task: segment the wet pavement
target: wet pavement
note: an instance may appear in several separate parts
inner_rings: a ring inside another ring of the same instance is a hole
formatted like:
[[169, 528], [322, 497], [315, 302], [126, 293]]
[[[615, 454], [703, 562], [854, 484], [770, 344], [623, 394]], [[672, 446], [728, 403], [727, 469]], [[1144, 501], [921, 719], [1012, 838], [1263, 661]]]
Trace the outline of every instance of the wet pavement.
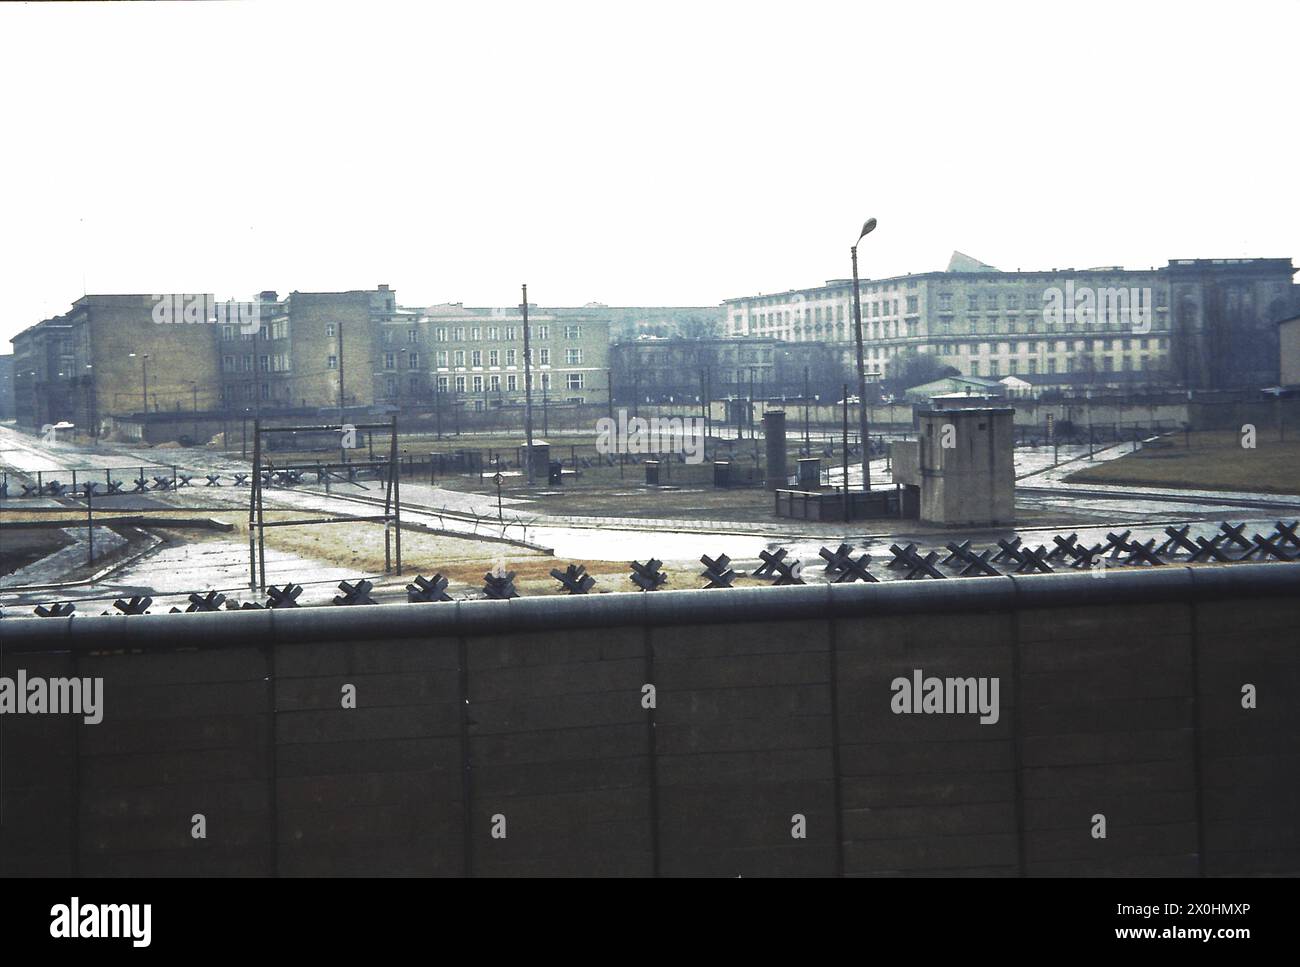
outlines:
[[[526, 499], [504, 498], [504, 522], [497, 519], [497, 498], [403, 480], [403, 520], [465, 537], [491, 535], [553, 549], [557, 560], [626, 562], [656, 557], [682, 576], [681, 586], [696, 586], [686, 575], [700, 571], [699, 556], [727, 553], [741, 572], [757, 567], [761, 550], [783, 547], [807, 566], [807, 580], [820, 579], [819, 548], [844, 542], [873, 556], [872, 572], [881, 580], [897, 579], [900, 573], [883, 567], [890, 543], [914, 541], [923, 549], [942, 549], [949, 537], [904, 521], [838, 523], [776, 520], [769, 523], [547, 515]], [[997, 537], [1019, 533], [1027, 544], [1051, 545], [1051, 535], [1078, 532], [1081, 544], [1103, 543], [1109, 531], [1132, 528], [1136, 537], [1164, 539], [1163, 525], [1206, 515], [1216, 519], [1192, 524], [1191, 536], [1212, 534], [1221, 520], [1248, 521], [1247, 533], [1268, 532], [1279, 516], [1300, 514], [1300, 497], [1066, 484], [1063, 478], [1087, 462], [1088, 447], [1017, 448], [1017, 508], [1076, 521], [1078, 526], [1024, 527], [959, 535], [980, 545], [993, 545]], [[185, 546], [162, 546], [120, 568], [95, 585], [60, 589], [60, 600], [111, 600], [114, 595], [151, 594], [162, 605], [183, 604], [187, 592], [217, 589], [245, 600], [262, 600], [247, 590], [248, 552], [246, 540], [204, 541]], [[0, 466], [13, 473], [54, 475], [67, 484], [71, 467], [111, 468], [115, 479], [134, 479], [141, 466], [169, 476], [174, 466], [185, 472], [248, 473], [249, 462], [198, 447], [143, 451], [117, 444], [87, 450], [64, 443], [49, 444], [0, 426]], [[305, 584], [303, 603], [325, 603], [336, 593], [337, 581], [371, 577], [386, 598], [401, 597], [406, 578], [363, 575], [346, 568], [266, 548], [267, 581]], [[205, 507], [247, 510], [248, 488], [206, 487], [202, 475], [191, 488], [95, 499], [96, 509]], [[264, 489], [266, 510], [339, 511], [339, 503], [383, 499], [383, 482], [367, 481], [356, 485], [308, 486]], [[64, 565], [86, 550], [79, 543], [0, 581], [0, 606], [50, 601], [50, 592], [2, 591], [17, 584], [44, 584]], [[9, 498], [0, 507], [30, 509], [70, 506], [69, 500]], [[885, 458], [871, 461], [872, 487], [893, 488]], [[1129, 443], [1095, 451], [1095, 460], [1112, 459], [1132, 450]], [[1232, 500], [1263, 497], [1272, 507], [1245, 511]], [[861, 483], [861, 463], [850, 464], [850, 486]], [[500, 557], [501, 546], [485, 546], [484, 559]], [[375, 513], [373, 504], [356, 503], [357, 513]]]

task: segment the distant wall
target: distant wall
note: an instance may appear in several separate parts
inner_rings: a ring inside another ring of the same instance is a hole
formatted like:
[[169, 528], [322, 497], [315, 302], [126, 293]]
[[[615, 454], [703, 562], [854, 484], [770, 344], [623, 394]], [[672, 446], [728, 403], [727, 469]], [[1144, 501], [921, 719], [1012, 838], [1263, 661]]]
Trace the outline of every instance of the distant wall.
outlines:
[[[4, 715], [1, 872], [228, 874], [814, 874], [1215, 874], [1300, 872], [1300, 564], [1232, 566], [957, 580], [934, 584], [837, 585], [138, 617], [2, 618], [4, 676], [103, 676], [106, 693], [101, 725], [50, 715]], [[994, 725], [963, 714], [893, 714], [891, 682], [920, 668], [925, 675], [1000, 679], [1000, 716]], [[1242, 709], [1243, 684], [1258, 688], [1258, 708]], [[357, 709], [340, 708], [343, 686], [356, 686]], [[193, 815], [206, 817], [207, 839], [191, 838]], [[1105, 815], [1106, 839], [1094, 839], [1095, 815]], [[654, 708], [643, 708], [646, 682], [656, 686]], [[790, 835], [802, 816], [807, 838]]]

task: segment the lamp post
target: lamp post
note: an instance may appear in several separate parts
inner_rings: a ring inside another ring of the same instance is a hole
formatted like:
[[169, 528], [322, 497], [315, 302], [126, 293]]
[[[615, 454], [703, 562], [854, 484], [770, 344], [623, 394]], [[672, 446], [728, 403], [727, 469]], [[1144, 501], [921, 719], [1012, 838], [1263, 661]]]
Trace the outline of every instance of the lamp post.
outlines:
[[[851, 248], [853, 291], [853, 303], [855, 330], [859, 405], [859, 425], [862, 450], [863, 490], [870, 491], [870, 461], [867, 412], [866, 407], [866, 376], [865, 372], [861, 309], [858, 277], [857, 244], [864, 237], [875, 229], [877, 222], [873, 216], [863, 224], [860, 234]], [[847, 491], [848, 482], [846, 477], [845, 486]]]

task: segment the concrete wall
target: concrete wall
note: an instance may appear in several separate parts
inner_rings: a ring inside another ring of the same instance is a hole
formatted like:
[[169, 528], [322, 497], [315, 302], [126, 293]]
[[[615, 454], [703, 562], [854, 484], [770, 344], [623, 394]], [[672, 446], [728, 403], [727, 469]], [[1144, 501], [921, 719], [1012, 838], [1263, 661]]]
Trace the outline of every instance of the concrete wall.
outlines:
[[[62, 715], [5, 715], [0, 872], [517, 875], [1230, 874], [1300, 872], [1300, 662], [1294, 644], [1300, 613], [1300, 564], [1230, 566], [927, 582], [694, 591], [359, 608], [4, 621], [3, 675], [104, 677], [104, 722], [91, 726]], [[932, 676], [998, 677], [1001, 715], [990, 725], [964, 714], [894, 714], [890, 682], [919, 669]], [[1258, 688], [1258, 708], [1242, 708], [1242, 685]], [[206, 816], [207, 838], [191, 838], [193, 814]], [[341, 708], [341, 688], [356, 686], [357, 709]], [[805, 818], [807, 838], [791, 837], [794, 815]], [[1096, 814], [1106, 816], [1107, 838], [1093, 838]], [[657, 687], [653, 709], [643, 707], [644, 683]], [[491, 832], [504, 816], [505, 839]]]
[[1280, 346], [1280, 385], [1292, 387], [1300, 387], [1300, 316], [1278, 326]]

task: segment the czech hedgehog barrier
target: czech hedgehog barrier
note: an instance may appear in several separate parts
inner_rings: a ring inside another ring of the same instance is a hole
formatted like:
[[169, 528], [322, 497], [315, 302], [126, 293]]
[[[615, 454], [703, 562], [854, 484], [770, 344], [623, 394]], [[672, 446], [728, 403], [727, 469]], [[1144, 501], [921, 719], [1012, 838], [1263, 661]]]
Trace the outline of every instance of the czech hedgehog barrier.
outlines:
[[[1244, 564], [1088, 573], [1009, 575], [974, 581], [815, 585], [700, 592], [556, 596], [424, 605], [161, 614], [144, 621], [105, 617], [5, 618], [0, 677], [102, 679], [102, 722], [51, 713], [0, 715], [4, 777], [0, 873], [627, 875], [902, 874], [1232, 874], [1300, 872], [1300, 563]], [[943, 681], [978, 681], [980, 708], [944, 706]], [[931, 706], [930, 677], [941, 683], [936, 709]]]

